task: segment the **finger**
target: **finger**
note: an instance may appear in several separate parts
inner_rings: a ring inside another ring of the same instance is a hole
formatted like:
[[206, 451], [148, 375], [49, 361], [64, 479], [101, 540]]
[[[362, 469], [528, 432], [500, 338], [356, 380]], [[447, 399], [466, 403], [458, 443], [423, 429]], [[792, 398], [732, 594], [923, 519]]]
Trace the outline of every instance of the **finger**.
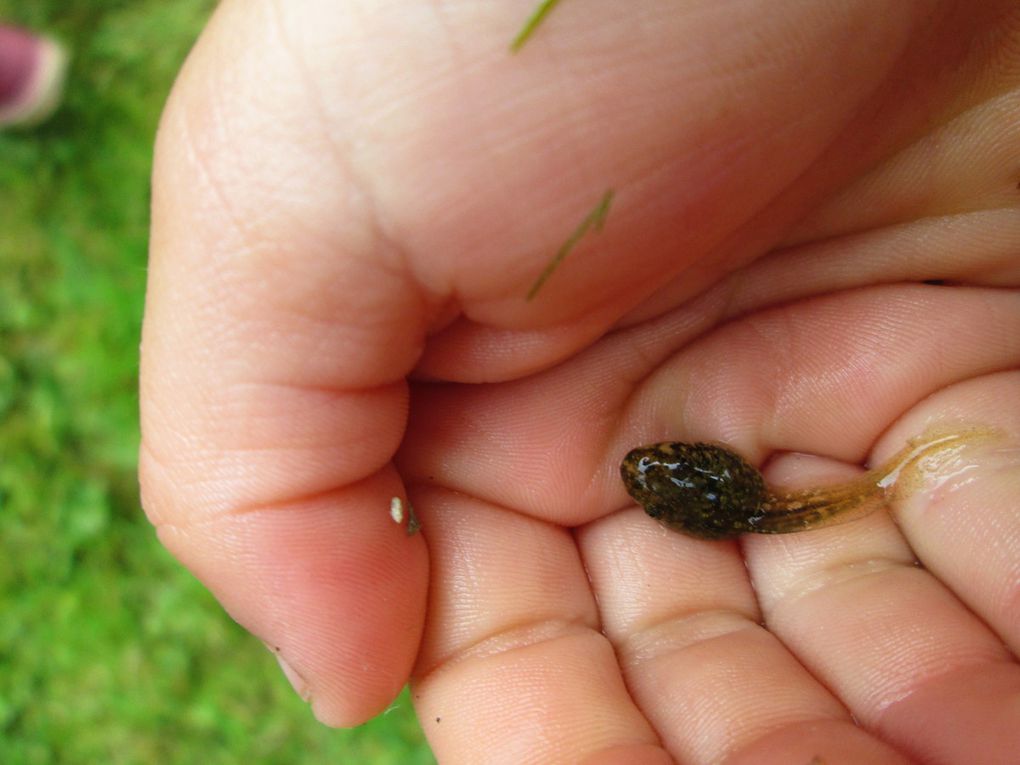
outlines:
[[420, 513], [431, 553], [430, 615], [412, 688], [416, 708], [432, 748], [440, 762], [475, 762], [483, 750], [486, 763], [669, 763], [669, 757], [658, 747], [656, 736], [633, 704], [621, 679], [612, 647], [600, 633], [595, 605], [570, 532], [440, 488], [414, 491], [415, 510]]
[[[750, 569], [769, 628], [846, 703], [859, 721], [921, 762], [955, 762], [972, 758], [988, 763], [1011, 762], [1020, 743], [1015, 710], [1020, 694], [1020, 669], [998, 637], [959, 601], [952, 589], [959, 583], [978, 608], [995, 617], [1006, 633], [1012, 625], [1003, 617], [1016, 598], [1014, 512], [1016, 496], [1003, 497], [1010, 490], [1001, 465], [987, 462], [990, 446], [976, 446], [961, 457], [967, 464], [942, 465], [947, 474], [929, 476], [926, 489], [911, 493], [903, 506], [905, 513], [919, 516], [903, 525], [912, 546], [911, 529], [934, 522], [935, 531], [919, 530], [923, 541], [917, 548], [925, 566], [930, 558], [943, 575], [942, 582], [916, 564], [912, 550], [886, 514], [878, 514], [852, 524], [783, 538], [748, 538], [743, 541]], [[994, 421], [996, 410], [987, 394], [1001, 390], [1005, 375], [954, 386], [923, 403], [902, 423], [938, 423]], [[804, 458], [779, 460], [771, 469], [772, 476], [812, 483], [838, 479], [847, 468], [832, 468]], [[982, 485], [977, 496], [996, 497], [1002, 502], [981, 507], [979, 517], [966, 497]], [[1004, 540], [988, 549], [984, 541], [1005, 531]], [[886, 439], [877, 461], [901, 439]], [[970, 510], [969, 523], [960, 523], [961, 513]], [[955, 524], [959, 535], [944, 534]], [[944, 524], [934, 516], [949, 516]], [[975, 594], [984, 585], [990, 592]], [[979, 581], [962, 585], [967, 577]]]
[[[1020, 654], [1020, 517], [1015, 510], [1020, 499], [1020, 446], [1016, 445], [1020, 431], [1020, 408], [1002, 406], [1002, 402], [1020, 400], [1020, 372], [1007, 372], [957, 384], [929, 398], [902, 420], [882, 443], [896, 442], [900, 433], [920, 432], [933, 421], [988, 423], [1002, 430], [999, 437], [964, 450], [957, 459], [938, 468], [928, 482], [926, 490], [912, 492], [896, 505], [896, 522], [922, 564], [994, 630], [1016, 656]], [[875, 455], [882, 460], [888, 447]]]
[[687, 300], [689, 286], [682, 277], [665, 286], [619, 321], [616, 327], [630, 327], [681, 307], [679, 312], [700, 319], [705, 328], [761, 309], [844, 290], [887, 284], [927, 282], [1005, 287], [1020, 287], [1020, 267], [1015, 254], [1020, 235], [1020, 222], [1010, 208], [1003, 208], [925, 219], [845, 236], [777, 249], [720, 281], [708, 293], [691, 302]]
[[[1015, 115], [1020, 105], [1016, 72], [991, 68], [981, 77], [957, 90], [956, 103], [943, 114], [941, 123], [843, 189], [805, 219], [789, 235], [790, 242], [839, 238], [849, 233], [887, 228], [901, 222], [961, 215], [974, 211], [992, 212], [1013, 207], [1016, 194], [1016, 176], [1009, 149], [1020, 137], [1020, 125], [1005, 115]], [[1020, 20], [1012, 13], [1002, 15], [989, 29], [994, 39], [989, 41], [989, 51], [1001, 45], [1012, 46], [1020, 33]]]
[[581, 529], [578, 536], [585, 565], [590, 573], [605, 632], [613, 644], [631, 693], [677, 761], [688, 763], [745, 762], [905, 762], [895, 752], [855, 726], [847, 710], [793, 658], [784, 646], [763, 628], [744, 565], [733, 543], [713, 543], [696, 540], [665, 530], [639, 510], [616, 513]]
[[[580, 524], [626, 503], [618, 472], [619, 460], [635, 445], [662, 440], [727, 440], [751, 458], [762, 459], [774, 448], [803, 451], [859, 462], [881, 431], [920, 398], [958, 380], [1015, 366], [1020, 355], [1020, 295], [1006, 291], [901, 285], [848, 292], [753, 314], [713, 331], [688, 348], [691, 325], [667, 318], [611, 336], [571, 363], [525, 381], [485, 387], [422, 386], [416, 389], [402, 468], [494, 502], [567, 524]], [[491, 470], [496, 455], [505, 469]]]
[[[1020, 287], [1020, 266], [1015, 255], [1016, 244], [1020, 239], [1020, 223], [1010, 210], [996, 209], [918, 221], [778, 251], [759, 260], [721, 286], [729, 291], [731, 316], [797, 299], [848, 289], [885, 284], [928, 281], [1003, 287]], [[968, 258], [960, 258], [960, 252], [968, 252]]]
[[[300, 128], [314, 119], [308, 106], [281, 77], [301, 78], [287, 49], [267, 42], [257, 6], [225, 3], [189, 62], [163, 121], [155, 174], [152, 254], [142, 357], [142, 484], [145, 507], [168, 547], [198, 574], [233, 616], [275, 650], [320, 719], [333, 724], [356, 724], [380, 710], [407, 681], [423, 620], [427, 568], [424, 542], [391, 522], [390, 499], [404, 492], [388, 462], [401, 437], [408, 400], [403, 377], [415, 362], [423, 339], [422, 297], [373, 228], [355, 192], [356, 183], [321, 143]], [[300, 136], [281, 150], [275, 141], [283, 135]]]

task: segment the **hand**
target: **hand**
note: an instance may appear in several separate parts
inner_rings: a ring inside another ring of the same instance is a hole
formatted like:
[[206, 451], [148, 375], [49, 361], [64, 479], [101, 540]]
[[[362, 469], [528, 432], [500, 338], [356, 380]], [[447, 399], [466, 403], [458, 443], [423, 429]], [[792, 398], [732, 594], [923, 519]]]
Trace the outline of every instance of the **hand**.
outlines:
[[[324, 723], [351, 726], [378, 712], [410, 677], [421, 721], [440, 762], [602, 763], [1007, 762], [1020, 747], [1018, 464], [1020, 327], [1016, 146], [1019, 20], [1013, 2], [945, 3], [561, 3], [516, 57], [506, 49], [531, 4], [224, 2], [185, 67], [166, 111], [157, 148], [150, 289], [144, 330], [142, 479], [145, 506], [164, 543], [211, 588], [232, 615], [269, 645]], [[962, 470], [920, 487], [895, 509], [847, 525], [782, 537], [706, 543], [664, 530], [630, 502], [617, 475], [628, 448], [654, 440], [723, 440], [760, 465], [772, 482], [814, 484], [846, 478], [937, 423], [994, 424], [1008, 434], [1002, 445], [972, 452]], [[602, 231], [586, 233], [530, 302], [524, 298], [551, 257], [608, 188], [616, 192]], [[410, 496], [424, 529], [412, 537], [389, 517], [390, 498]]]

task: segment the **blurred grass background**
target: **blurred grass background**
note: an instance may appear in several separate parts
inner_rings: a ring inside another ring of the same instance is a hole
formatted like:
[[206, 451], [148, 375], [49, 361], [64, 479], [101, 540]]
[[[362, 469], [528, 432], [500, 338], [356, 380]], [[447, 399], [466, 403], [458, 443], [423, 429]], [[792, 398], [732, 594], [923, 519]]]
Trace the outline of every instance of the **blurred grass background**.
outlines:
[[135, 475], [137, 439], [137, 357], [145, 276], [151, 148], [158, 115], [174, 75], [214, 4], [213, 0], [0, 0], [0, 19], [50, 33], [68, 45], [73, 55], [65, 103], [55, 117], [38, 128], [0, 133], [0, 763], [398, 763], [433, 763], [405, 693], [391, 712], [354, 731], [331, 731], [319, 725], [286, 683], [268, 652], [226, 617], [208, 593], [160, 548], [140, 509]]

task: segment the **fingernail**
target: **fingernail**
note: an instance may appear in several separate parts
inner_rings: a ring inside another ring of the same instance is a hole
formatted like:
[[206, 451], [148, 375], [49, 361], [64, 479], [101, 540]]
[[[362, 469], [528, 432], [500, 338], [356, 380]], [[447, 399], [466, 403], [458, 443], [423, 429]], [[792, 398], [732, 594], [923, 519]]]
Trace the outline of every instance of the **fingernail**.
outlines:
[[309, 686], [307, 682], [286, 660], [277, 648], [270, 647], [284, 675], [294, 690], [303, 701], [309, 702], [311, 697]]

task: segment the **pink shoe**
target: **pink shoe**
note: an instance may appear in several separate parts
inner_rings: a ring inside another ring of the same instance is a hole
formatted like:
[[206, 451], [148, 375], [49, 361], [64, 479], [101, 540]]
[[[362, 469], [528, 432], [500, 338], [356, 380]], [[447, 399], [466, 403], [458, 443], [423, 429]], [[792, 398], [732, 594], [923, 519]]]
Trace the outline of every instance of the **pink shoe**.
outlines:
[[68, 57], [63, 47], [51, 39], [37, 36], [15, 27], [0, 25], [0, 127], [36, 123], [51, 115], [59, 103], [62, 95]]

